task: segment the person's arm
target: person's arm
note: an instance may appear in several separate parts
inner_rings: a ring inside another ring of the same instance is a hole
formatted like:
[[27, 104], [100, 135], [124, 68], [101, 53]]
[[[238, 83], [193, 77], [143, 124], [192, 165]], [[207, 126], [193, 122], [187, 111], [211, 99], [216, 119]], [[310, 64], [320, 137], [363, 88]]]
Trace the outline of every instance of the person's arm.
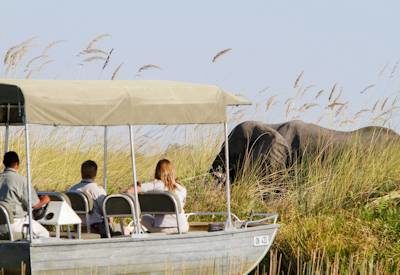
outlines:
[[[133, 195], [135, 191], [134, 185], [131, 186], [122, 193], [126, 193], [132, 195]], [[138, 192], [139, 192], [143, 191], [141, 189], [141, 182], [138, 181], [137, 184]]]
[[37, 209], [41, 208], [50, 202], [50, 199], [48, 195], [43, 195], [45, 196], [40, 196], [39, 198], [39, 202], [32, 206], [33, 209]]

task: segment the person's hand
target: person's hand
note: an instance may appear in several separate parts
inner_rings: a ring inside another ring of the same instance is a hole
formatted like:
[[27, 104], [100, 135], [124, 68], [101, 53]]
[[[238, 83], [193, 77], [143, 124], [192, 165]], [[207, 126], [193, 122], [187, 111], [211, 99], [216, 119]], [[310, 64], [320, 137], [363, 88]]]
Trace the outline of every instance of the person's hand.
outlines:
[[135, 187], [131, 186], [128, 188], [123, 190], [122, 193], [133, 194], [134, 192], [134, 188]]
[[43, 195], [45, 196], [40, 196], [39, 198], [39, 202], [31, 207], [34, 209], [38, 209], [41, 208], [50, 202], [50, 197], [47, 195]]
[[[123, 193], [127, 193], [128, 194], [133, 195], [135, 191], [134, 185], [131, 186], [123, 191]], [[141, 182], [139, 181], [137, 181], [138, 192], [142, 191], [141, 190]]]

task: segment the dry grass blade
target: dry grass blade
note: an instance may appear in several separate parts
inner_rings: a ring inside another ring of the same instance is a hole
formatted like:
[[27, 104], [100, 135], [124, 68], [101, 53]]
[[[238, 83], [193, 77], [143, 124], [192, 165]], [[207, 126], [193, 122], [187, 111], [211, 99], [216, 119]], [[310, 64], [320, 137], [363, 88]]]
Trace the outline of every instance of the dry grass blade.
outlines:
[[267, 91], [270, 87], [268, 86], [264, 88], [261, 90], [257, 92], [260, 94], [261, 94]]
[[102, 61], [105, 60], [105, 57], [101, 56], [93, 56], [89, 57], [83, 60], [82, 62], [90, 62], [100, 60]]
[[294, 82], [293, 88], [297, 88], [303, 76], [304, 72], [303, 70], [297, 77]]
[[392, 102], [391, 106], [393, 106], [391, 107], [395, 106], [398, 100], [398, 99], [397, 95]]
[[373, 106], [371, 110], [371, 113], [374, 113], [377, 107], [380, 100], [377, 100]]
[[108, 64], [111, 56], [114, 50], [113, 47], [109, 52], [105, 61], [102, 67], [102, 70], [104, 70]]
[[391, 109], [389, 110], [388, 110], [374, 117], [373, 120], [375, 121], [387, 115], [390, 115], [393, 110]]
[[324, 92], [324, 90], [319, 90], [321, 91], [318, 91], [317, 95], [316, 93], [315, 99], [318, 99]]
[[26, 40], [19, 44], [8, 49], [6, 53], [3, 61], [4, 61], [6, 75], [10, 70], [14, 70], [17, 66], [20, 61], [21, 61], [28, 51], [31, 46], [31, 42], [37, 37], [33, 37], [27, 40]]
[[393, 67], [392, 72], [391, 70], [390, 78], [393, 78], [395, 75], [397, 71], [399, 63], [399, 61], [397, 61]]
[[217, 53], [212, 59], [212, 63], [215, 63], [219, 58], [227, 53], [232, 50], [231, 48], [227, 48], [227, 49], [222, 50]]
[[118, 73], [124, 63], [123, 62], [118, 66], [117, 67], [114, 71], [112, 75], [111, 80], [114, 80]]
[[378, 75], [381, 76], [383, 75], [389, 65], [389, 63], [386, 63], [380, 71]]
[[315, 103], [305, 103], [304, 105], [299, 108], [299, 112], [302, 112], [307, 110], [311, 108], [319, 106], [319, 104]]
[[109, 55], [108, 54], [108, 52], [104, 51], [105, 50], [90, 48], [92, 49], [85, 49], [78, 54], [77, 56], [89, 54], [101, 54], [105, 56]]
[[111, 37], [111, 35], [106, 33], [107, 34], [102, 34], [97, 36], [89, 42], [88, 47], [87, 45], [86, 49], [90, 49], [94, 48], [95, 44], [102, 39], [109, 37]]
[[157, 69], [162, 70], [162, 68], [160, 66], [152, 64], [147, 64], [142, 66], [138, 69], [137, 73], [143, 72], [143, 71], [151, 69]]
[[33, 62], [34, 63], [35, 61], [39, 61], [37, 60], [48, 58], [48, 55], [40, 55], [38, 56], [37, 56], [33, 58], [28, 61], [25, 67], [27, 69], [25, 70], [26, 72], [28, 68], [29, 69]]
[[355, 123], [354, 122], [354, 120], [350, 119], [345, 120], [341, 121], [339, 125], [341, 126], [351, 124]]
[[386, 97], [382, 104], [381, 105], [380, 111], [381, 110], [382, 112], [385, 106], [388, 101], [389, 97]]
[[285, 105], [289, 103], [290, 102], [291, 102], [296, 98], [291, 97], [287, 99], [284, 103]]
[[370, 89], [376, 86], [374, 85], [376, 84], [371, 84], [367, 86], [360, 92], [360, 94], [364, 94], [366, 92]]
[[337, 102], [342, 94], [343, 88], [341, 88], [338, 95], [336, 97], [333, 101], [333, 102]]
[[336, 111], [335, 116], [336, 117], [340, 114], [346, 109], [347, 109], [347, 106], [348, 102], [345, 103], [339, 107]]
[[32, 37], [22, 42], [21, 43], [11, 47], [7, 50], [5, 56], [3, 60], [4, 65], [6, 65], [8, 64], [13, 53], [17, 51], [27, 45], [28, 45], [37, 38], [36, 36], [34, 37]]
[[370, 112], [372, 110], [368, 109], [363, 109], [359, 111], [354, 115], [353, 119], [355, 120], [356, 119], [362, 114], [366, 112]]
[[268, 99], [266, 105], [266, 109], [265, 109], [267, 112], [274, 103], [275, 99], [277, 95], [274, 95], [272, 96]]
[[314, 85], [310, 85], [306, 87], [305, 87], [301, 95], [302, 96], [304, 96], [307, 91], [316, 86]]
[[285, 115], [287, 119], [289, 115], [292, 110], [292, 106], [293, 104], [294, 103], [290, 102], [289, 103], [287, 106], [285, 114]]
[[326, 109], [333, 109], [338, 106], [343, 106], [347, 104], [345, 103], [338, 102], [334, 102], [330, 104], [328, 105], [327, 105]]
[[49, 50], [59, 44], [62, 43], [66, 42], [66, 40], [58, 40], [54, 41], [50, 43], [43, 49], [42, 54], [43, 55], [47, 55]]
[[28, 79], [32, 76], [32, 74], [36, 72], [40, 72], [44, 67], [53, 62], [55, 61], [53, 60], [48, 60], [41, 64], [36, 68], [29, 71], [27, 75], [26, 74], [25, 78]]
[[329, 102], [330, 102], [333, 96], [338, 84], [336, 83], [335, 83], [332, 88], [330, 94], [328, 98]]

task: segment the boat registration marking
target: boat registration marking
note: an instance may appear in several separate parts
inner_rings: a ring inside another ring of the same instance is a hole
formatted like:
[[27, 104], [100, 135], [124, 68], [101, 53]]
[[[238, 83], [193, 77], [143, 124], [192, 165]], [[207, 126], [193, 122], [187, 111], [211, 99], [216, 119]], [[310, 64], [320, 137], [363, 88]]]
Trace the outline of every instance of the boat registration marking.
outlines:
[[267, 235], [264, 235], [260, 236], [255, 236], [254, 239], [254, 246], [268, 246], [270, 243], [269, 236]]

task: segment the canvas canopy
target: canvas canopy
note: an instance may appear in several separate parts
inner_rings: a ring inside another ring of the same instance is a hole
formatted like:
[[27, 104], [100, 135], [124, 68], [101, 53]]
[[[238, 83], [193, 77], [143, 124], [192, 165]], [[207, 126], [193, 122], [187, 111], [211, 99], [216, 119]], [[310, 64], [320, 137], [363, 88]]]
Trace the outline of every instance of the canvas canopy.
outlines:
[[32, 124], [81, 126], [90, 125], [105, 125], [168, 124], [215, 123], [226, 122], [225, 107], [231, 105], [247, 105], [251, 103], [243, 98], [223, 91], [217, 86], [168, 81], [132, 80], [121, 81], [114, 80], [0, 80], [0, 122], [4, 123], [8, 120], [11, 124], [22, 123], [22, 115], [26, 114], [26, 122]]

